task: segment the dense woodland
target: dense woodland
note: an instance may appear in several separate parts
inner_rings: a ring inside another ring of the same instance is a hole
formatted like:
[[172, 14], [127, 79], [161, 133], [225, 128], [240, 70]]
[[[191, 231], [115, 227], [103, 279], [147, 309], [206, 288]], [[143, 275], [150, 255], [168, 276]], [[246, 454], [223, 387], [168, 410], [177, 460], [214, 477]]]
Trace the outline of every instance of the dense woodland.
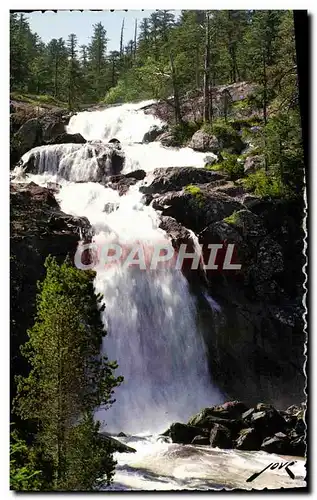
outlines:
[[[242, 81], [252, 82], [256, 89], [247, 101], [235, 104], [235, 111], [240, 110], [250, 123], [259, 129], [257, 134], [253, 134], [252, 141], [264, 156], [266, 176], [260, 171], [246, 180], [247, 186], [259, 195], [267, 194], [273, 196], [301, 196], [303, 184], [303, 158], [300, 115], [298, 101], [298, 85], [293, 12], [289, 11], [256, 10], [252, 11], [182, 11], [178, 19], [172, 11], [158, 10], [139, 23], [135, 22], [134, 40], [125, 41], [124, 16], [118, 39], [120, 43], [117, 51], [107, 52], [107, 29], [100, 22], [92, 26], [91, 42], [87, 45], [78, 46], [76, 34], [72, 32], [66, 41], [62, 39], [53, 39], [45, 45], [36, 33], [32, 33], [25, 15], [13, 13], [10, 19], [11, 45], [10, 53], [12, 98], [19, 98], [20, 94], [31, 102], [50, 102], [74, 109], [86, 105], [102, 102], [110, 104], [154, 98], [167, 101], [171, 95], [178, 143], [185, 143], [193, 133], [202, 126], [211, 133], [220, 128], [223, 134], [234, 134], [229, 113], [225, 110], [221, 120], [214, 116], [212, 89], [220, 85], [227, 85]], [[204, 96], [203, 120], [195, 123], [184, 123], [181, 110], [182, 100], [192, 92], [201, 92]], [[241, 174], [236, 158], [228, 158], [221, 166], [236, 178]], [[275, 175], [268, 178], [269, 171]]]

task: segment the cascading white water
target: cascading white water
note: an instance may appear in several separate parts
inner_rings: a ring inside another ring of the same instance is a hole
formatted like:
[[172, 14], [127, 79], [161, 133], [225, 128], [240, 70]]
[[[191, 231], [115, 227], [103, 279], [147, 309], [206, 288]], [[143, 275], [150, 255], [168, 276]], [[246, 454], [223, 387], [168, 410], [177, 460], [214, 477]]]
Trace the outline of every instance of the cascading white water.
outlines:
[[[117, 402], [110, 410], [98, 412], [98, 417], [107, 423], [107, 430], [114, 431], [122, 430], [132, 433], [143, 431], [162, 431], [171, 421], [187, 419], [202, 407], [220, 402], [221, 396], [218, 390], [212, 386], [208, 370], [206, 353], [202, 337], [196, 326], [196, 304], [189, 292], [187, 281], [180, 271], [172, 269], [144, 270], [133, 267], [114, 266], [109, 268], [98, 267], [95, 282], [96, 291], [103, 294], [106, 307], [103, 320], [108, 332], [103, 347], [110, 359], [116, 359], [119, 364], [119, 371], [126, 379], [116, 392]], [[96, 233], [94, 241], [100, 245], [112, 241], [131, 247], [136, 241], [151, 246], [167, 238], [164, 232], [158, 228], [159, 218], [154, 209], [141, 203], [141, 194], [136, 185], [122, 198], [117, 192], [94, 183], [84, 184], [71, 184], [63, 186], [58, 196], [62, 210], [75, 215], [86, 215], [94, 226]], [[107, 215], [103, 210], [107, 203], [117, 205], [118, 209]]]
[[[142, 270], [134, 267], [126, 268], [118, 265], [107, 269], [98, 267], [95, 282], [96, 291], [103, 294], [106, 308], [103, 319], [108, 331], [103, 348], [110, 359], [116, 359], [119, 364], [118, 372], [126, 378], [116, 393], [117, 403], [105, 413], [100, 411], [98, 417], [104, 419], [110, 431], [122, 430], [133, 432], [162, 430], [171, 422], [177, 420], [183, 421], [204, 406], [221, 402], [221, 394], [211, 383], [204, 343], [196, 324], [196, 303], [189, 291], [187, 281], [179, 270], [172, 269]], [[64, 212], [79, 216], [86, 216], [94, 228], [95, 235], [94, 239], [99, 245], [113, 240], [125, 246], [141, 241], [143, 246], [166, 240], [167, 236], [159, 227], [158, 213], [150, 206], [143, 205], [137, 185], [132, 187], [125, 196], [120, 197], [116, 191], [89, 180], [95, 180], [96, 158], [91, 152], [91, 145], [68, 145], [37, 147], [22, 158], [27, 162], [29, 154], [38, 155], [38, 167], [37, 182], [56, 179], [63, 185], [57, 197]], [[182, 159], [186, 157], [188, 163], [198, 167], [202, 165], [202, 155], [190, 150], [189, 161], [187, 150], [170, 150], [159, 144], [136, 144], [153, 124], [162, 125], [160, 121], [142, 111], [140, 104], [119, 106], [101, 111], [79, 113], [71, 118], [68, 128], [69, 133], [80, 133], [87, 139], [94, 141], [107, 141], [114, 136], [123, 142], [127, 170], [143, 167], [152, 170], [154, 166], [172, 166], [184, 164]], [[108, 205], [117, 207], [115, 211], [104, 210]]]

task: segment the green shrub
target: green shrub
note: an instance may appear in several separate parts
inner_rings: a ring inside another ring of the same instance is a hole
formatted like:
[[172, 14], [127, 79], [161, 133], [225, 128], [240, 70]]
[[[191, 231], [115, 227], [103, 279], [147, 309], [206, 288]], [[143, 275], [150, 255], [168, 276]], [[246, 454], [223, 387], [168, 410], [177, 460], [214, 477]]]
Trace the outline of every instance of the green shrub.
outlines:
[[236, 180], [244, 175], [244, 161], [243, 163], [244, 156], [240, 156], [227, 153], [225, 153], [225, 157], [222, 161], [217, 163], [213, 165], [207, 165], [206, 168], [212, 170], [221, 171], [229, 175], [230, 180]]
[[239, 219], [239, 213], [236, 211], [234, 211], [231, 215], [223, 219], [225, 223], [236, 225], [238, 223]]
[[187, 185], [185, 188], [185, 192], [191, 194], [194, 199], [198, 202], [199, 207], [201, 207], [203, 206], [204, 198], [203, 194], [201, 190], [198, 186], [192, 185]]
[[235, 101], [232, 105], [234, 109], [243, 111], [249, 109], [249, 104], [246, 98], [241, 100]]
[[151, 98], [153, 97], [146, 91], [131, 85], [127, 81], [123, 80], [119, 80], [116, 86], [111, 88], [107, 93], [103, 101], [102, 102], [110, 105], [114, 104], [118, 104], [126, 102], [137, 102]]
[[187, 185], [185, 188], [185, 192], [186, 192], [194, 196], [201, 195], [201, 190], [198, 186], [192, 185]]
[[242, 181], [245, 188], [253, 192], [256, 196], [263, 197], [287, 197], [291, 194], [282, 181], [279, 175], [272, 173], [268, 173], [263, 170], [259, 170], [254, 173], [250, 174]]
[[204, 124], [202, 128], [205, 132], [211, 135], [215, 135], [222, 144], [223, 148], [225, 149], [233, 145], [238, 141], [240, 141], [240, 137], [237, 130], [231, 125], [233, 123], [227, 122], [223, 119], [217, 119], [211, 124]]
[[200, 124], [190, 121], [192, 122], [184, 122], [180, 124], [171, 127], [171, 131], [174, 137], [176, 143], [180, 145], [180, 146], [185, 144], [193, 135], [200, 128]]
[[17, 491], [36, 491], [41, 489], [42, 481], [41, 483], [42, 475], [42, 471], [35, 466], [30, 457], [30, 450], [24, 440], [18, 435], [17, 430], [12, 430], [10, 437], [10, 489]]
[[22, 101], [35, 106], [46, 106], [67, 107], [66, 103], [50, 95], [44, 94], [37, 95], [17, 92], [10, 92], [10, 99], [18, 101]]

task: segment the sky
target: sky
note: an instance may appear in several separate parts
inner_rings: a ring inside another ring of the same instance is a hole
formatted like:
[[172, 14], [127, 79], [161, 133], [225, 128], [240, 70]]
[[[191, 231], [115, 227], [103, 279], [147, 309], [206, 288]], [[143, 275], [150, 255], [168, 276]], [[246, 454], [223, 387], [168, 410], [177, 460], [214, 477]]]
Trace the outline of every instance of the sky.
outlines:
[[[28, 13], [27, 16], [29, 20], [31, 30], [37, 33], [46, 44], [49, 41], [53, 38], [58, 38], [62, 37], [66, 40], [70, 33], [76, 33], [78, 40], [78, 45], [88, 44], [93, 30], [92, 25], [101, 22], [107, 31], [107, 37], [109, 38], [107, 51], [118, 50], [120, 43], [120, 34], [123, 17], [125, 19], [124, 34], [124, 44], [134, 38], [134, 34], [135, 18], [139, 22], [142, 18], [150, 16], [154, 10], [130, 10], [124, 11], [117, 10], [113, 12], [107, 11], [86, 11], [82, 12], [78, 11], [59, 11], [55, 13], [51, 11], [47, 11], [43, 13], [39, 12]], [[181, 11], [174, 11], [177, 17]]]

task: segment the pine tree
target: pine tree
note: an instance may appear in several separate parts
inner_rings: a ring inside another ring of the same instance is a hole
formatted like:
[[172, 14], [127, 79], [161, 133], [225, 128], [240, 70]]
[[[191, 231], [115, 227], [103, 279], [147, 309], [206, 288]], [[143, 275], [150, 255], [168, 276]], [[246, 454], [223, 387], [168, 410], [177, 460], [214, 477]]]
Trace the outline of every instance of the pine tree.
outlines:
[[88, 49], [89, 59], [90, 75], [92, 86], [95, 92], [96, 99], [98, 100], [105, 95], [107, 88], [105, 75], [107, 67], [106, 56], [107, 43], [106, 30], [100, 22], [93, 26], [94, 31]]
[[[32, 366], [28, 378], [18, 377], [17, 397], [15, 403], [15, 410], [21, 418], [33, 421], [37, 426], [36, 442], [42, 451], [45, 458], [51, 462], [53, 467], [52, 486], [54, 490], [63, 490], [71, 484], [74, 489], [88, 488], [85, 472], [96, 467], [86, 455], [86, 451], [89, 446], [96, 447], [98, 442], [98, 425], [93, 422], [92, 416], [96, 408], [108, 408], [113, 402], [113, 390], [123, 379], [114, 377], [113, 370], [118, 366], [113, 362], [109, 362], [107, 358], [99, 354], [102, 339], [105, 335], [100, 317], [100, 309], [101, 297], [93, 294], [92, 273], [79, 270], [71, 266], [67, 260], [60, 267], [54, 258], [48, 257], [45, 264], [47, 271], [46, 277], [40, 285], [37, 303], [37, 317], [34, 327], [28, 331], [29, 341], [22, 347], [22, 352]], [[108, 452], [102, 461], [105, 475], [110, 480], [113, 468], [113, 460]], [[75, 479], [73, 459], [74, 453], [81, 462], [82, 475], [78, 473]], [[99, 469], [98, 476], [91, 474], [89, 487], [93, 487], [99, 477]], [[100, 454], [104, 446], [100, 441]]]
[[53, 86], [53, 93], [54, 97], [60, 97], [63, 91], [60, 87], [62, 86], [62, 76], [67, 65], [67, 58], [68, 54], [67, 49], [64, 42], [62, 38], [57, 39], [53, 39], [47, 44], [48, 59], [51, 66]]

